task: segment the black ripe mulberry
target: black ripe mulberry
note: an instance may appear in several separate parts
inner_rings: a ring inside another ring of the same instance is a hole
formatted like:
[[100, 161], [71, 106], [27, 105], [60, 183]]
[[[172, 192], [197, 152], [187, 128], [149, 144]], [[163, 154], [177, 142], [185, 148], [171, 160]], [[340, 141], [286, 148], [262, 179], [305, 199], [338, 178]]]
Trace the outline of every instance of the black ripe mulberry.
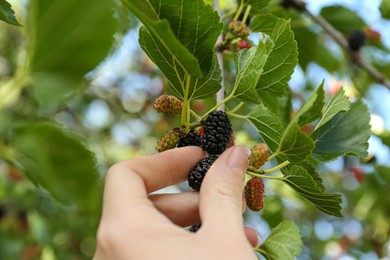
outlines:
[[366, 41], [366, 37], [364, 32], [361, 30], [355, 30], [350, 34], [348, 38], [348, 42], [349, 48], [353, 51], [359, 51]]
[[218, 157], [216, 156], [208, 156], [210, 157], [206, 157], [200, 161], [190, 173], [188, 176], [188, 183], [190, 187], [196, 191], [199, 191], [203, 180], [208, 170]]
[[217, 155], [221, 154], [226, 150], [232, 135], [232, 126], [229, 119], [227, 115], [224, 111], [214, 111], [209, 114], [206, 119], [204, 125], [203, 130], [204, 128], [203, 148], [208, 154]]
[[189, 231], [192, 232], [196, 232], [200, 229], [201, 225], [199, 222], [198, 224], [194, 224], [190, 227]]
[[202, 147], [202, 139], [199, 134], [194, 131], [195, 130], [190, 130], [187, 134], [179, 138], [179, 141], [177, 147], [195, 146]]

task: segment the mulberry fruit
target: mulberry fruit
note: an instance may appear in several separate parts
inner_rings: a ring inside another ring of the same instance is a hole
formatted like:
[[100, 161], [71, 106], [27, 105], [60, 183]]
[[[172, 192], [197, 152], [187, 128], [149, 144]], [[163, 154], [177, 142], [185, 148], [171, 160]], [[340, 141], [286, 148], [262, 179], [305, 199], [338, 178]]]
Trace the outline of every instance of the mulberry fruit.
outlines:
[[189, 231], [192, 232], [196, 232], [200, 229], [201, 225], [199, 222], [198, 224], [194, 224], [190, 227]]
[[202, 139], [200, 135], [193, 130], [190, 130], [187, 134], [179, 138], [179, 141], [177, 147], [195, 146], [202, 147]]
[[216, 156], [209, 156], [211, 157], [206, 157], [200, 161], [190, 173], [188, 176], [188, 183], [190, 187], [196, 191], [199, 191], [203, 180], [208, 170], [218, 157]]
[[359, 51], [366, 41], [366, 37], [363, 31], [361, 30], [355, 30], [349, 35], [348, 42], [349, 48], [353, 51]]
[[244, 191], [247, 204], [248, 208], [252, 210], [253, 211], [260, 211], [264, 206], [264, 184], [261, 178], [255, 177], [254, 177], [246, 183]]
[[178, 128], [176, 128], [166, 133], [164, 137], [158, 142], [155, 148], [158, 152], [162, 152], [167, 150], [175, 148], [179, 141], [179, 138], [181, 134], [181, 130]]
[[264, 143], [259, 143], [261, 144], [257, 144], [251, 149], [251, 153], [249, 157], [249, 165], [255, 167], [253, 168], [258, 168], [265, 164], [269, 155], [269, 151], [268, 146]]
[[170, 95], [162, 95], [156, 99], [153, 105], [154, 108], [157, 112], [177, 114], [180, 114], [182, 110], [182, 101], [181, 101], [175, 97]]
[[208, 115], [206, 119], [203, 127], [204, 131], [203, 145], [202, 145], [204, 152], [205, 150], [208, 154], [217, 155], [223, 153], [226, 149], [228, 145], [232, 135], [232, 126], [229, 119], [227, 115], [224, 111], [214, 111]]
[[245, 23], [244, 23], [240, 21], [233, 21], [229, 23], [228, 28], [229, 32], [235, 37], [238, 38], [245, 39], [247, 38], [249, 34], [249, 30]]

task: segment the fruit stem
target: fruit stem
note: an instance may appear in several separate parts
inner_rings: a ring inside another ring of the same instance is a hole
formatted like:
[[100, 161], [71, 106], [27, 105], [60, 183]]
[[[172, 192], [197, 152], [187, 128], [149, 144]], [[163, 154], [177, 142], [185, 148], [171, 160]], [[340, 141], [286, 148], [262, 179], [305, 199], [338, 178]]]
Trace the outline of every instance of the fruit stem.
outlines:
[[236, 107], [231, 110], [229, 110], [229, 113], [233, 113], [240, 109], [244, 104], [244, 102], [240, 102]]
[[283, 177], [271, 176], [269, 175], [259, 174], [252, 171], [248, 171], [246, 172], [249, 176], [250, 175], [254, 177], [257, 177], [266, 179], [270, 179], [275, 180], [283, 181], [286, 179]]
[[285, 161], [282, 163], [274, 167], [269, 169], [263, 170], [264, 171], [264, 175], [265, 174], [271, 173], [277, 171], [286, 166], [291, 163], [287, 160], [288, 161]]
[[240, 3], [240, 4], [235, 15], [233, 19], [233, 21], [237, 21], [244, 7], [244, 1], [242, 0]]
[[251, 5], [248, 5], [245, 12], [244, 16], [242, 20], [242, 23], [246, 23], [248, 17], [251, 9]]
[[230, 112], [227, 112], [228, 115], [234, 117], [242, 119], [246, 119], [249, 117], [241, 115], [233, 113], [229, 111]]
[[181, 123], [182, 127], [184, 124], [187, 133], [189, 131], [190, 123], [190, 118], [191, 114], [189, 98], [189, 92], [191, 77], [190, 75], [186, 74], [185, 83], [185, 91], [183, 101], [182, 114], [181, 119]]
[[201, 117], [200, 120], [204, 120], [208, 115], [210, 113], [214, 111], [220, 106], [224, 104], [228, 101], [234, 97], [234, 95], [232, 95], [232, 92], [231, 94], [219, 103], [217, 104]]
[[195, 120], [200, 120], [200, 117], [196, 112], [191, 109], [190, 108], [190, 113], [197, 119]]
[[267, 161], [269, 161], [273, 159], [279, 155], [280, 153], [280, 152], [278, 149], [276, 152], [270, 155], [267, 159]]

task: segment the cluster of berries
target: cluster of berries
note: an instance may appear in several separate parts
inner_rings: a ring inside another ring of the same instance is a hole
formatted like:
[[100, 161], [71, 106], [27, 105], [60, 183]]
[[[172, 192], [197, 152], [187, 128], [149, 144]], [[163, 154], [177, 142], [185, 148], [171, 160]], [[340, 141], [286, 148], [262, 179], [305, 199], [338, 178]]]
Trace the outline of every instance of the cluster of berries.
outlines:
[[[234, 145], [234, 132], [228, 115], [223, 111], [213, 111], [207, 115], [206, 119], [202, 121], [199, 127], [192, 129], [187, 133], [184, 129], [179, 128], [175, 128], [167, 133], [156, 145], [156, 150], [160, 152], [178, 147], [193, 146], [201, 147], [208, 154], [193, 169], [188, 176], [188, 184], [194, 191], [199, 191], [204, 178], [212, 164], [217, 160], [218, 156], [224, 152], [227, 148]], [[264, 185], [261, 178], [254, 177], [247, 182], [244, 191], [248, 206], [251, 210], [258, 211], [263, 208], [264, 200]], [[181, 101], [175, 97], [167, 95], [163, 95], [155, 101], [154, 107], [158, 112], [169, 113], [180, 113], [181, 107]], [[249, 160], [249, 166], [256, 168], [261, 167], [266, 161], [269, 155], [268, 148], [265, 144], [257, 144], [252, 148]], [[201, 224], [197, 224], [191, 227], [190, 231], [195, 232], [200, 228]]]

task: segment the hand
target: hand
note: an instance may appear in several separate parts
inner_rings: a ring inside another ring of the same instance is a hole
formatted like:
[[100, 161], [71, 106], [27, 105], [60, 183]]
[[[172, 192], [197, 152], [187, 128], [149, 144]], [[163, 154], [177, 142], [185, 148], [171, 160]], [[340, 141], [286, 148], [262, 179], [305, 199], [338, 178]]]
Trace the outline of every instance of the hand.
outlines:
[[[155, 155], [135, 158], [115, 164], [107, 173], [103, 202], [103, 211], [97, 238], [97, 249], [94, 259], [134, 259], [138, 260], [157, 259], [246, 259], [257, 259], [253, 249], [259, 241], [257, 233], [252, 229], [243, 227], [242, 209], [243, 205], [242, 193], [243, 187], [243, 182], [248, 161], [249, 150], [243, 147], [235, 146], [224, 152], [214, 163], [204, 178], [200, 192], [188, 192], [173, 194], [149, 194], [154, 191], [186, 180], [188, 174], [204, 156], [204, 152], [198, 147], [187, 147], [174, 149]], [[181, 226], [188, 226], [202, 221], [202, 226], [195, 234], [186, 230]]]

